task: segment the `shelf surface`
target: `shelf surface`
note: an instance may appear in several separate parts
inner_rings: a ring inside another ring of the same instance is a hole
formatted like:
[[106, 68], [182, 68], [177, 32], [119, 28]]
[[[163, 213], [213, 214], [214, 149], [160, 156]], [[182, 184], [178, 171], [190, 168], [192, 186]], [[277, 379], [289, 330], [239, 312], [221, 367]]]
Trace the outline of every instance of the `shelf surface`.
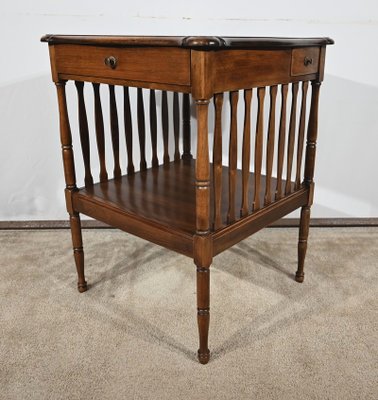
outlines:
[[[129, 176], [125, 175], [119, 179], [111, 180], [85, 188], [81, 188], [75, 195], [75, 203], [89, 202], [94, 205], [110, 209], [121, 214], [133, 216], [177, 232], [181, 232], [186, 235], [194, 235], [195, 231], [195, 161], [182, 161], [172, 162], [167, 165], [148, 169]], [[229, 204], [228, 168], [223, 166], [222, 187], [222, 217], [223, 227], [227, 226], [227, 215]], [[241, 203], [242, 189], [241, 171], [237, 170], [235, 198], [235, 221], [239, 220]], [[249, 183], [249, 198], [251, 211], [254, 192], [254, 175], [250, 172]], [[265, 177], [261, 176], [261, 183], [260, 202], [264, 205], [265, 185]], [[272, 177], [271, 192], [273, 197], [276, 190], [277, 181]], [[211, 201], [213, 202], [214, 194], [211, 186]], [[295, 186], [292, 182], [292, 191]], [[285, 180], [281, 185], [285, 186]]]

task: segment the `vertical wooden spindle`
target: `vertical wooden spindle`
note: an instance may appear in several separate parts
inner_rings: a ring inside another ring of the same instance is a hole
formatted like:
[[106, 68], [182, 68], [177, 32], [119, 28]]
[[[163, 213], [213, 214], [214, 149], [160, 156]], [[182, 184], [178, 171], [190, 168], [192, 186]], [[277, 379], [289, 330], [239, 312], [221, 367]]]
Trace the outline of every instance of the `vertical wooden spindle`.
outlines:
[[287, 101], [288, 85], [284, 83], [281, 87], [281, 104], [280, 119], [279, 132], [278, 149], [277, 172], [277, 185], [275, 198], [278, 200], [282, 198], [282, 178], [283, 170], [284, 154], [286, 134], [286, 118], [287, 108], [286, 103]]
[[140, 153], [140, 171], [146, 170], [147, 166], [146, 161], [146, 154], [145, 156], [146, 151], [145, 146], [145, 115], [144, 108], [143, 89], [138, 87], [137, 92], [137, 111], [138, 131], [139, 135]]
[[93, 178], [91, 173], [90, 158], [89, 132], [85, 102], [84, 97], [84, 82], [76, 81], [75, 84], [77, 90], [78, 98], [78, 105], [79, 125], [80, 137], [82, 153], [84, 163], [85, 173], [85, 186], [93, 185]]
[[182, 159], [187, 160], [189, 160], [193, 158], [191, 152], [191, 138], [190, 115], [190, 99], [189, 94], [185, 93], [183, 95], [182, 111], [183, 121], [183, 152]]
[[129, 88], [125, 86], [124, 89], [124, 120], [125, 134], [127, 153], [128, 160], [127, 171], [128, 175], [134, 174], [133, 153], [133, 142], [132, 125], [132, 121], [130, 103], [129, 92]]
[[115, 179], [120, 178], [121, 176], [121, 172], [119, 156], [119, 128], [117, 107], [116, 102], [114, 85], [109, 85], [109, 97], [110, 117], [111, 133], [112, 143], [114, 162], [114, 168], [113, 175]]
[[321, 83], [316, 81], [312, 82], [311, 104], [309, 120], [308, 126], [307, 141], [306, 149], [305, 170], [305, 176], [304, 183], [309, 187], [313, 184], [313, 180], [315, 164], [316, 146], [318, 126], [318, 112], [319, 94]]
[[265, 205], [269, 205], [272, 201], [271, 190], [271, 183], [273, 160], [274, 153], [275, 131], [275, 122], [276, 114], [275, 112], [276, 108], [277, 86], [275, 85], [270, 87], [270, 105], [269, 120], [268, 131], [267, 146], [266, 169], [266, 184], [264, 202]]
[[100, 85], [97, 83], [93, 83], [94, 93], [95, 122], [96, 130], [96, 134], [97, 146], [100, 163], [100, 182], [107, 181], [108, 177], [106, 168], [105, 155], [105, 148], [104, 125], [102, 109], [100, 95]]
[[306, 82], [302, 82], [302, 97], [301, 106], [300, 119], [298, 136], [297, 151], [296, 174], [295, 189], [299, 189], [301, 184], [301, 174], [302, 160], [304, 141], [305, 130], [306, 112], [306, 106], [308, 86], [308, 81], [304, 81]]
[[213, 174], [214, 196], [214, 230], [218, 229], [222, 226], [221, 205], [222, 181], [222, 115], [223, 97], [223, 93], [219, 93], [214, 95], [215, 117], [214, 142], [213, 149]]
[[319, 94], [321, 82], [317, 81], [313, 81], [312, 84], [311, 105], [308, 126], [306, 151], [305, 164], [304, 183], [308, 189], [308, 202], [302, 209], [301, 214], [299, 235], [298, 248], [298, 268], [295, 276], [295, 280], [301, 283], [304, 279], [304, 264], [307, 247], [307, 243], [309, 230], [310, 216], [310, 208], [313, 202], [314, 184], [313, 180], [314, 174], [316, 150], [316, 145], [318, 129], [318, 114]]
[[297, 96], [298, 94], [298, 82], [292, 83], [292, 100], [290, 117], [289, 130], [288, 144], [287, 155], [287, 169], [286, 180], [285, 193], [286, 195], [291, 193], [292, 187], [291, 180], [293, 159], [295, 139], [296, 123]]
[[65, 81], [56, 82], [56, 85], [58, 98], [60, 121], [60, 135], [66, 187], [65, 191], [66, 195], [66, 204], [67, 210], [70, 216], [70, 221], [74, 256], [78, 278], [78, 288], [79, 292], [83, 292], [87, 290], [87, 284], [85, 280], [84, 269], [84, 255], [81, 234], [81, 227], [79, 214], [74, 210], [72, 202], [72, 193], [77, 191], [74, 158], [72, 146], [72, 138], [66, 102]]
[[180, 130], [180, 124], [179, 103], [179, 97], [177, 92], [173, 92], [173, 115], [174, 137], [175, 146], [174, 157], [174, 161], [176, 162], [180, 160], [179, 142]]
[[250, 168], [250, 154], [251, 146], [250, 142], [251, 136], [251, 111], [252, 89], [245, 89], [244, 94], [245, 112], [244, 121], [243, 142], [242, 149], [243, 153], [242, 158], [242, 202], [240, 214], [242, 216], [248, 215], [249, 207], [249, 201], [248, 197], [249, 187], [248, 180], [249, 182]]
[[230, 94], [231, 116], [230, 130], [229, 153], [229, 205], [227, 219], [228, 223], [231, 223], [235, 221], [235, 200], [236, 180], [237, 158], [237, 108], [239, 92], [237, 91], [231, 91]]
[[158, 165], [157, 148], [157, 120], [156, 105], [156, 101], [155, 90], [151, 89], [150, 92], [150, 129], [151, 133], [152, 155], [152, 167], [157, 167]]
[[162, 122], [163, 142], [164, 152], [163, 161], [164, 165], [170, 164], [169, 163], [169, 154], [168, 150], [169, 142], [169, 130], [168, 109], [167, 91], [162, 91]]
[[257, 92], [258, 100], [258, 109], [256, 125], [255, 150], [254, 174], [255, 182], [255, 190], [254, 195], [253, 210], [255, 211], [260, 209], [260, 195], [261, 173], [262, 164], [263, 146], [263, 133], [264, 125], [263, 127], [264, 117], [264, 105], [265, 91], [265, 87], [260, 87]]

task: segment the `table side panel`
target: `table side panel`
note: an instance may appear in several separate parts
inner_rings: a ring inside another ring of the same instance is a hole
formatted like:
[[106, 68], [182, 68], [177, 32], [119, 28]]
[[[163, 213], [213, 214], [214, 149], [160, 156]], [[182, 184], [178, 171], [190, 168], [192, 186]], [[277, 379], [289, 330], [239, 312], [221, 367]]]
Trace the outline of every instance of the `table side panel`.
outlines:
[[[237, 90], [255, 87], [282, 84], [304, 80], [309, 80], [316, 79], [319, 68], [319, 58], [320, 48], [314, 48], [295, 49], [275, 50], [222, 50], [213, 53], [212, 71], [209, 71], [209, 76], [213, 81], [213, 88], [215, 93]], [[304, 65], [304, 58], [311, 60], [311, 64]]]
[[172, 228], [166, 228], [159, 224], [155, 224], [150, 220], [145, 221], [143, 218], [137, 215], [132, 215], [125, 212], [121, 212], [117, 209], [110, 206], [100, 205], [88, 197], [84, 196], [77, 192], [73, 197], [73, 204], [75, 211], [82, 213], [112, 226], [161, 246], [180, 253], [189, 257], [193, 257], [193, 237], [178, 231]]
[[[114, 79], [122, 79], [132, 81], [138, 81], [162, 83], [190, 86], [190, 50], [177, 48], [128, 48], [108, 47], [77, 45], [56, 45], [54, 53], [55, 59], [55, 68], [58, 75], [75, 75]], [[116, 68], [106, 65], [105, 60], [109, 57], [114, 57], [116, 60]]]
[[241, 219], [233, 224], [228, 226], [221, 230], [213, 234], [213, 254], [214, 256], [220, 253], [256, 232], [300, 207], [308, 203], [308, 188], [302, 188], [302, 189], [278, 201], [277, 201], [255, 213], [253, 213], [246, 217]]
[[215, 93], [233, 90], [254, 87], [265, 82], [275, 82], [280, 83], [286, 80], [290, 73], [291, 54], [291, 50], [280, 50], [276, 51], [272, 50], [225, 50], [216, 52], [213, 54], [214, 81], [213, 85]]

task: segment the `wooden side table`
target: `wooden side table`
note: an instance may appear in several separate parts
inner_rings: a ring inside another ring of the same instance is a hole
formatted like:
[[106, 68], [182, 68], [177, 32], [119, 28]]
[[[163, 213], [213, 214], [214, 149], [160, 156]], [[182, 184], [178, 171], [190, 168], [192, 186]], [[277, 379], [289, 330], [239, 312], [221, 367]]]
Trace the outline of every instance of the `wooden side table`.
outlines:
[[[316, 149], [319, 91], [324, 72], [326, 46], [334, 42], [328, 38], [286, 38], [79, 36], [47, 35], [41, 39], [49, 44], [52, 76], [57, 88], [60, 118], [60, 129], [66, 186], [65, 195], [71, 226], [74, 256], [78, 275], [78, 288], [81, 293], [88, 290], [84, 275], [84, 257], [79, 213], [84, 214], [152, 242], [193, 258], [197, 269], [197, 308], [200, 345], [198, 355], [200, 363], [207, 363], [210, 355], [208, 347], [210, 267], [213, 257], [262, 228], [298, 208], [302, 207], [299, 232], [297, 282], [303, 282], [303, 272], [314, 187], [313, 181]], [[65, 89], [67, 81], [74, 81], [77, 91], [79, 130], [85, 173], [85, 186], [78, 188], [76, 184], [73, 149]], [[95, 132], [90, 132], [87, 115], [85, 82], [91, 82], [93, 87]], [[194, 102], [197, 122], [195, 160], [191, 151], [191, 97]], [[108, 126], [110, 131], [112, 147], [112, 179], [108, 175], [109, 164], [105, 157], [105, 133]], [[100, 85], [107, 85], [109, 92], [109, 116], [103, 114]], [[90, 154], [90, 141], [96, 136], [98, 156]], [[95, 182], [91, 170], [95, 163], [99, 166], [99, 179]], [[124, 155], [120, 154], [120, 133], [125, 136]], [[130, 93], [134, 89], [137, 100], [135, 108], [130, 100]], [[209, 122], [209, 103], [214, 109], [214, 120]], [[227, 107], [230, 123], [225, 126], [224, 112]], [[152, 159], [146, 157], [146, 145], [151, 146]], [[121, 171], [122, 161], [127, 159], [127, 173]], [[123, 97], [122, 110], [116, 103], [121, 93]], [[214, 132], [214, 142], [209, 144], [209, 129]], [[225, 108], [225, 92], [231, 104]], [[307, 110], [308, 96], [311, 100], [309, 116]], [[175, 152], [169, 155], [170, 141]], [[138, 166], [134, 164], [135, 156], [140, 160]], [[305, 163], [303, 158], [306, 130]], [[148, 103], [148, 125], [145, 110]], [[157, 104], [161, 106], [161, 114], [157, 112]], [[137, 116], [137, 124], [133, 123], [133, 115]], [[146, 88], [150, 93], [146, 103]], [[228, 151], [228, 161], [222, 158]]]

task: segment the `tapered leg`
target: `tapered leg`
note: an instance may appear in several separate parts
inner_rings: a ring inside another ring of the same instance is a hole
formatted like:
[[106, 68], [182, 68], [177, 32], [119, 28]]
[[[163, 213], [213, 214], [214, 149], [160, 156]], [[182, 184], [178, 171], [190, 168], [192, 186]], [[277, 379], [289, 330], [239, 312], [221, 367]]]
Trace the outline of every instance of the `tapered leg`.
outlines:
[[208, 348], [208, 334], [209, 330], [210, 310], [209, 306], [210, 300], [210, 269], [197, 266], [197, 314], [199, 334], [199, 345], [198, 356], [199, 362], [203, 364], [207, 364], [209, 360], [210, 356], [210, 352]]
[[300, 226], [299, 231], [298, 254], [298, 269], [295, 276], [295, 280], [301, 284], [304, 280], [304, 264], [307, 248], [307, 241], [309, 232], [310, 212], [310, 206], [304, 206], [301, 211]]
[[79, 292], [85, 292], [87, 289], [87, 284], [84, 275], [84, 256], [82, 244], [81, 228], [80, 217], [78, 213], [73, 210], [72, 197], [72, 193], [77, 190], [76, 181], [74, 159], [72, 144], [72, 138], [67, 109], [65, 88], [66, 82], [64, 81], [58, 81], [56, 84], [57, 89], [60, 119], [61, 144], [65, 178], [66, 184], [65, 194], [66, 198], [66, 204], [67, 210], [70, 216], [70, 222], [74, 255], [78, 276], [78, 288]]
[[197, 126], [198, 132], [196, 166], [196, 234], [194, 237], [194, 261], [197, 267], [197, 312], [200, 346], [198, 352], [198, 358], [201, 364], [206, 364], [209, 360], [210, 356], [210, 352], [208, 348], [208, 341], [209, 321], [210, 317], [209, 306], [210, 272], [209, 268], [212, 262], [213, 251], [212, 248], [212, 239], [210, 235], [210, 226], [209, 222], [210, 210], [210, 172], [208, 142], [208, 111], [209, 99], [196, 99], [198, 125]]
[[82, 240], [81, 225], [80, 217], [78, 213], [74, 213], [70, 215], [70, 220], [72, 239], [74, 256], [78, 277], [78, 289], [80, 293], [87, 291], [87, 282], [85, 281], [84, 270], [84, 256]]

